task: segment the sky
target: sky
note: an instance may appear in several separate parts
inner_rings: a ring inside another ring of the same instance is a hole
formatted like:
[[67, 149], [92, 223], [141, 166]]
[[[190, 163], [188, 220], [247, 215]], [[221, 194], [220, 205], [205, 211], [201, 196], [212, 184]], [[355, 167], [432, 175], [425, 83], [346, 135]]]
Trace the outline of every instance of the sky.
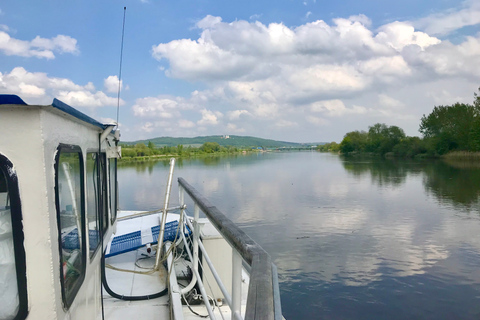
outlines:
[[241, 135], [296, 142], [340, 142], [347, 131], [364, 130], [376, 123], [399, 126], [410, 136], [417, 136], [421, 117], [430, 113], [434, 106], [473, 102], [474, 94], [480, 86], [480, 1], [424, 0], [399, 0], [339, 1], [311, 0], [242, 1], [194, 0], [159, 1], [155, 0], [47, 1], [0, 1], [0, 93], [16, 94], [29, 104], [49, 104], [56, 98], [103, 122], [112, 122], [117, 120], [117, 96], [124, 7], [126, 11], [120, 108], [118, 117], [122, 140], [129, 141], [163, 136], [188, 137], [211, 135]]

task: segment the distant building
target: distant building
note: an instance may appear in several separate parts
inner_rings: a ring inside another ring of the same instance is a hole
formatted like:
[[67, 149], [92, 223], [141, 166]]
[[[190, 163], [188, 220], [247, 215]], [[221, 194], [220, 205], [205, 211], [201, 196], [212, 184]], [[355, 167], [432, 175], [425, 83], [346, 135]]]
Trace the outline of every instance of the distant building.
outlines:
[[222, 139], [223, 138], [224, 139], [228, 139], [231, 137], [228, 135], [223, 135]]

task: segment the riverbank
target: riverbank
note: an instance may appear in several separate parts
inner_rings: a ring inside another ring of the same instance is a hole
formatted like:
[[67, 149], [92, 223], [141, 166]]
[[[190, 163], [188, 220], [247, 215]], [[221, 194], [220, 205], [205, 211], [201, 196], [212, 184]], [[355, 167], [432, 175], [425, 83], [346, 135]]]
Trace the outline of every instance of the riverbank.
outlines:
[[167, 154], [157, 155], [143, 156], [127, 157], [123, 157], [118, 160], [119, 164], [123, 163], [142, 162], [152, 162], [156, 161], [167, 160], [171, 158], [182, 159], [188, 159], [203, 158], [224, 156], [241, 155], [245, 155], [254, 152], [258, 152], [255, 150], [241, 150], [243, 151], [231, 152], [224, 152], [202, 153], [180, 154]]

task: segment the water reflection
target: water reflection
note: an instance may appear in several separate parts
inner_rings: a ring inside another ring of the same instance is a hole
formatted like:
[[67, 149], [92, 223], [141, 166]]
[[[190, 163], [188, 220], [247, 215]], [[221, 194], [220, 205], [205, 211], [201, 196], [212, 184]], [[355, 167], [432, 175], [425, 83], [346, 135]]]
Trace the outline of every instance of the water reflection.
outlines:
[[[458, 207], [474, 210], [478, 201], [478, 186], [480, 182], [480, 168], [461, 168], [439, 162], [394, 161], [377, 159], [363, 160], [340, 158], [335, 155], [304, 152], [299, 153], [267, 153], [218, 159], [208, 164], [199, 159], [184, 159], [182, 168], [176, 168], [175, 175], [183, 177], [265, 248], [271, 255], [279, 270], [284, 316], [291, 319], [337, 319], [476, 318], [480, 313], [480, 306], [474, 298], [480, 296], [480, 243], [477, 239], [480, 228], [480, 216], [459, 214]], [[122, 207], [150, 209], [161, 206], [168, 164], [156, 163], [152, 171], [127, 167], [119, 169], [120, 197]], [[175, 187], [172, 194], [177, 194]]]
[[349, 157], [341, 156], [342, 162], [345, 169], [356, 177], [361, 178], [366, 175], [370, 175], [372, 182], [381, 186], [385, 185], [390, 186], [398, 186], [404, 183], [408, 175], [411, 174], [415, 175], [421, 173], [425, 163], [408, 160], [373, 159], [371, 158], [361, 159]]
[[423, 161], [403, 160], [375, 159], [362, 159], [347, 157], [342, 157], [342, 163], [346, 171], [350, 173], [356, 178], [362, 179], [369, 175], [372, 183], [379, 186], [396, 187], [400, 187], [405, 184], [408, 176], [421, 176], [425, 191], [433, 196], [442, 203], [454, 206], [457, 210], [470, 211], [474, 210], [478, 211], [480, 188], [480, 164], [469, 161], [455, 161], [427, 160]]
[[469, 166], [469, 163], [463, 162], [437, 162], [433, 165], [425, 168], [424, 173], [425, 174], [424, 183], [425, 188], [428, 193], [434, 195], [439, 201], [451, 204], [457, 209], [468, 211], [472, 210], [478, 212], [479, 205], [480, 182], [480, 171], [478, 167]]

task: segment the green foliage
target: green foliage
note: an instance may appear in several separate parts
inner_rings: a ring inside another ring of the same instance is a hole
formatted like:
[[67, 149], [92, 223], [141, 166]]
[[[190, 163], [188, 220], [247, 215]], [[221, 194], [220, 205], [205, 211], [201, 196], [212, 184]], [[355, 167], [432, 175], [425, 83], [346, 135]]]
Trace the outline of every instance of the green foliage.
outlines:
[[475, 105], [471, 105], [460, 103], [456, 103], [450, 106], [436, 106], [428, 116], [423, 115], [419, 130], [425, 138], [430, 138], [432, 142], [433, 151], [441, 155], [451, 151], [461, 150], [464, 151], [478, 151], [480, 147], [480, 128], [479, 130], [480, 117], [479, 110], [480, 108], [478, 96], [475, 96]]
[[342, 153], [359, 152], [364, 152], [367, 144], [368, 138], [368, 133], [364, 131], [354, 131], [346, 134], [344, 138], [340, 144], [340, 150]]
[[[143, 161], [154, 158], [175, 156], [180, 157], [187, 157], [204, 154], [227, 153], [236, 153], [244, 151], [244, 149], [231, 146], [222, 147], [217, 142], [205, 142], [201, 147], [197, 148], [191, 146], [185, 147], [180, 144], [176, 146], [165, 146], [157, 148], [150, 140], [147, 147], [144, 143], [137, 143], [133, 145], [122, 143], [122, 159], [127, 160], [138, 160]], [[250, 148], [245, 149], [250, 151]]]
[[384, 124], [378, 123], [369, 127], [368, 133], [356, 131], [347, 133], [340, 144], [341, 153], [362, 152], [368, 152], [385, 156], [410, 157], [427, 157], [438, 156], [453, 152], [461, 151], [476, 152], [480, 151], [480, 87], [479, 94], [474, 93], [474, 100], [473, 104], [456, 103], [449, 106], [435, 106], [430, 114], [422, 116], [419, 131], [423, 134], [423, 139], [416, 137], [407, 137], [402, 129], [396, 126], [388, 126]]
[[206, 153], [211, 153], [220, 151], [220, 145], [216, 142], [205, 142], [200, 149], [202, 151]]
[[318, 145], [316, 149], [321, 152], [336, 152], [340, 151], [340, 145], [334, 141], [330, 143], [326, 143], [322, 145]]

